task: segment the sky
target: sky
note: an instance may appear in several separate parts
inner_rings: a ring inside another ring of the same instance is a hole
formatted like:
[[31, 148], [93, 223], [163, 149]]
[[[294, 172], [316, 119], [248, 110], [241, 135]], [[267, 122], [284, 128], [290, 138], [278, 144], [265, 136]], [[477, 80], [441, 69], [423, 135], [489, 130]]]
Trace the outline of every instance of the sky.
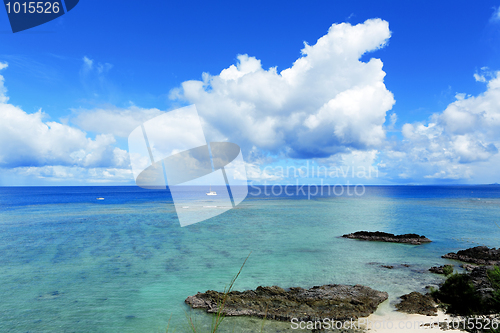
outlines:
[[500, 1], [430, 1], [262, 1], [242, 2], [154, 1], [146, 2], [81, 0], [73, 10], [50, 22], [22, 32], [12, 33], [5, 10], [0, 10], [0, 186], [135, 185], [128, 150], [128, 136], [137, 126], [157, 116], [184, 106], [196, 105], [207, 141], [224, 141], [236, 143], [241, 147], [249, 181], [255, 184], [488, 184], [500, 181]]

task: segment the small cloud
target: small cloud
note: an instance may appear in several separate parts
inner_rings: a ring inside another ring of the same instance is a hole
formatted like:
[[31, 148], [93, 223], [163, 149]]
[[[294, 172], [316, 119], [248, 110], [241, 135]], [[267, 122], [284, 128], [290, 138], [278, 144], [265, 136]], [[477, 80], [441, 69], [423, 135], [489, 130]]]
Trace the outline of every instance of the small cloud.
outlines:
[[103, 64], [99, 63], [97, 67], [97, 70], [98, 74], [104, 73], [110, 70], [113, 66], [112, 64], [107, 63]]
[[389, 123], [387, 127], [388, 130], [394, 130], [395, 126], [396, 123], [398, 118], [396, 113], [394, 112], [390, 114], [389, 119]]
[[[6, 94], [7, 92], [7, 90], [5, 86], [4, 85], [4, 78], [1, 74], [0, 76], [0, 103], [7, 103], [8, 99], [9, 99]], [[0, 70], [4, 69], [8, 67], [8, 65], [9, 64], [0, 62]]]
[[94, 67], [94, 60], [84, 56], [83, 59], [82, 73], [85, 74], [91, 71], [95, 70], [95, 72], [99, 75], [108, 72], [113, 66], [112, 64], [108, 63], [98, 63]]
[[480, 71], [480, 73], [474, 73], [474, 77], [477, 82], [482, 82], [484, 83], [489, 81], [497, 75], [491, 71], [490, 71], [488, 67], [482, 67]]
[[88, 58], [89, 57], [84, 56], [83, 59], [84, 64], [83, 65], [83, 70], [84, 70], [88, 71], [92, 69], [93, 65], [93, 60]]
[[80, 72], [80, 78], [83, 86], [89, 97], [92, 99], [106, 98], [108, 96], [112, 96], [115, 91], [115, 88], [112, 82], [107, 79], [107, 75], [113, 67], [113, 64], [97, 62], [93, 59], [85, 56], [82, 58], [83, 62]]
[[490, 22], [492, 22], [496, 23], [500, 22], [500, 6], [496, 8], [494, 8], [494, 12], [490, 20]]
[[474, 77], [477, 82], [486, 82], [486, 79], [484, 75], [480, 75], [476, 73], [475, 72]]

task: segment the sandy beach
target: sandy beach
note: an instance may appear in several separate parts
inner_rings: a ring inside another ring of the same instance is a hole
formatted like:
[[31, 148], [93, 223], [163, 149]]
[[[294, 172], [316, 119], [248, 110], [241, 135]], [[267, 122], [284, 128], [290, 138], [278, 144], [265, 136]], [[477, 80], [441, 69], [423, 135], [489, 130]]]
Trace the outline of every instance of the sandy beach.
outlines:
[[[366, 318], [361, 318], [359, 321], [360, 327], [367, 328], [367, 332], [381, 333], [402, 332], [408, 333], [425, 332], [438, 332], [445, 331], [439, 327], [438, 323], [446, 322], [450, 323], [450, 329], [447, 329], [446, 332], [464, 332], [457, 329], [452, 329], [453, 325], [452, 323], [453, 317], [444, 313], [442, 310], [439, 309], [436, 316], [428, 316], [416, 314], [408, 314], [396, 311], [388, 302], [384, 302], [373, 314]], [[454, 327], [458, 326], [456, 322]], [[455, 322], [458, 320], [455, 317]], [[364, 322], [368, 325], [363, 325]]]

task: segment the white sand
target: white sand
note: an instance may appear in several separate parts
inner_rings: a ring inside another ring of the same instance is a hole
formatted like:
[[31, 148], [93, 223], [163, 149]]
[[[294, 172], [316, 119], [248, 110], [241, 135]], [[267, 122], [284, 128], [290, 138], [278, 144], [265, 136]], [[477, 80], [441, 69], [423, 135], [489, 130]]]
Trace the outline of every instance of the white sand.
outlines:
[[[396, 311], [388, 302], [384, 302], [373, 314], [366, 318], [361, 318], [359, 322], [361, 327], [368, 328], [368, 332], [387, 333], [403, 332], [407, 333], [438, 332], [444, 331], [439, 327], [438, 322], [446, 322], [450, 323], [449, 328], [453, 328], [452, 323], [453, 318], [439, 310], [437, 316], [429, 316], [414, 314], [407, 314]], [[457, 329], [450, 329], [445, 332], [464, 332]], [[455, 317], [455, 328], [459, 325]], [[463, 321], [461, 324], [463, 327]], [[421, 324], [427, 324], [424, 326]]]

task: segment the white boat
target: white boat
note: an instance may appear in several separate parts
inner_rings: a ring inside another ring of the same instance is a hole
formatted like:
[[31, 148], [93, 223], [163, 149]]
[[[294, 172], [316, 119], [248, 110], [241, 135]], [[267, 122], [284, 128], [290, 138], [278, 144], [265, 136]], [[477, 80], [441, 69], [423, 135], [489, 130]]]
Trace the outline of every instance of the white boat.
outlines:
[[104, 198], [103, 197], [100, 197], [96, 198], [96, 200], [104, 200]]
[[217, 195], [216, 191], [212, 191], [211, 189], [211, 185], [210, 187], [210, 191], [205, 194], [209, 196], [213, 196]]

